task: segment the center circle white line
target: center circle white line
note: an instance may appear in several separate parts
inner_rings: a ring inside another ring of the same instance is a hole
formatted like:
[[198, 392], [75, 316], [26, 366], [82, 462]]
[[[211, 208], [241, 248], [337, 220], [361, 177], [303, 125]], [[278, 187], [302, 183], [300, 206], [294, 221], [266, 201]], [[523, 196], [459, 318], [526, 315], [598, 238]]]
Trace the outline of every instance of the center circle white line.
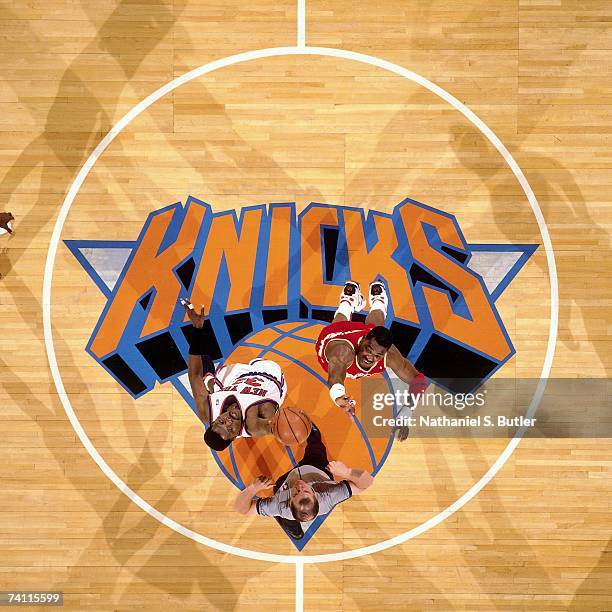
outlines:
[[53, 379], [66, 414], [85, 448], [107, 477], [138, 506], [161, 523], [195, 541], [220, 551], [260, 561], [296, 564], [342, 561], [381, 551], [405, 542], [423, 533], [446, 519], [474, 497], [496, 474], [512, 454], [524, 432], [524, 428], [518, 431], [486, 473], [452, 504], [420, 525], [404, 533], [373, 545], [336, 553], [313, 555], [282, 555], [245, 549], [225, 544], [193, 531], [163, 514], [143, 499], [119, 478], [98, 452], [82, 427], [73, 409], [61, 378], [55, 353], [51, 316], [51, 292], [55, 259], [62, 229], [73, 201], [88, 174], [102, 153], [120, 132], [138, 115], [163, 96], [191, 80], [222, 68], [257, 59], [294, 55], [308, 55], [339, 58], [371, 65], [396, 74], [421, 85], [449, 103], [475, 125], [498, 150], [514, 174], [528, 199], [539, 228], [545, 249], [550, 276], [550, 319], [548, 343], [539, 382], [526, 414], [529, 418], [534, 415], [544, 392], [551, 367], [556, 343], [558, 324], [558, 289], [556, 268], [553, 249], [544, 217], [532, 189], [516, 161], [492, 130], [466, 106], [449, 93], [427, 79], [405, 68], [382, 59], [360, 53], [334, 48], [296, 46], [270, 48], [246, 52], [213, 61], [184, 74], [154, 92], [130, 110], [109, 132], [96, 147], [78, 173], [65, 198], [53, 230], [45, 266], [43, 289], [43, 323], [46, 350]]
[[297, 47], [304, 48], [306, 44], [306, 0], [298, 0], [297, 11]]

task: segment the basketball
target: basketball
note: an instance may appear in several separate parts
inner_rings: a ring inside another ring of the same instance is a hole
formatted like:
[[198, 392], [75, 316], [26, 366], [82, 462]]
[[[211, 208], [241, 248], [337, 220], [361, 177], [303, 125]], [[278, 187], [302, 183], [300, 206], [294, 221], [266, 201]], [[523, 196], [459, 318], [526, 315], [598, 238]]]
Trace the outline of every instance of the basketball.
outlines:
[[273, 425], [273, 434], [278, 441], [287, 446], [303, 444], [308, 437], [312, 428], [312, 424], [310, 419], [307, 414], [298, 409], [290, 407], [281, 408], [277, 413]]

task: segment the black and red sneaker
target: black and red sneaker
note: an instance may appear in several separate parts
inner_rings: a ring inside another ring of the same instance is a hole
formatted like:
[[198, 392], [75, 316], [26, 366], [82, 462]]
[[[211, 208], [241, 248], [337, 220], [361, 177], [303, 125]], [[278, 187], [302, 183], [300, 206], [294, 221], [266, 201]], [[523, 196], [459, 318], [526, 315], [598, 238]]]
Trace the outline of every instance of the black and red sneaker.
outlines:
[[353, 312], [359, 312], [365, 307], [366, 301], [361, 291], [359, 283], [349, 280], [345, 285], [340, 296], [340, 303], [348, 303]]
[[370, 308], [375, 306], [386, 312], [388, 308], [388, 295], [384, 284], [382, 281], [376, 280], [371, 283], [369, 287], [369, 302]]

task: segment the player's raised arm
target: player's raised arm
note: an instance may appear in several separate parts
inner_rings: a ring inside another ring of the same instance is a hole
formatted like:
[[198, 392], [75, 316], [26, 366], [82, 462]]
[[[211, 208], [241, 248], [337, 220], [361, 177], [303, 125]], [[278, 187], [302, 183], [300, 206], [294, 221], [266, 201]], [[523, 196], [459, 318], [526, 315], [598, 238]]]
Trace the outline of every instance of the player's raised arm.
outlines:
[[202, 330], [204, 322], [204, 307], [202, 307], [199, 314], [188, 300], [181, 300], [193, 327], [189, 349], [188, 362], [188, 376], [196, 407], [197, 415], [206, 426], [209, 422], [208, 396], [212, 389], [215, 368], [211, 358], [206, 352], [204, 335]]
[[386, 361], [386, 365], [404, 382], [410, 385], [410, 394], [415, 396], [423, 394], [427, 388], [429, 384], [425, 376], [417, 370], [413, 364], [406, 358], [402, 355], [395, 345], [392, 345], [388, 351]]
[[328, 385], [331, 399], [348, 414], [354, 414], [355, 401], [351, 397], [347, 395], [344, 385], [348, 367], [355, 357], [355, 353], [351, 346], [344, 342], [335, 341], [330, 343], [326, 348], [325, 354], [328, 364]]

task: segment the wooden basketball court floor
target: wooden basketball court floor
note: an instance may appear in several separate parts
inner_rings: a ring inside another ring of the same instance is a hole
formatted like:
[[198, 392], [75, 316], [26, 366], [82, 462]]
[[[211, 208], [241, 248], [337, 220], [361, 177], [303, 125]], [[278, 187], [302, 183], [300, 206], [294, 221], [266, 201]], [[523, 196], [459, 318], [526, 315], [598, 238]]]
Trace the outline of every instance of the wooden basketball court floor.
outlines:
[[[244, 51], [300, 44], [353, 51], [381, 58], [424, 76], [463, 102], [495, 132], [521, 167], [540, 204], [554, 249], [559, 287], [558, 333], [550, 375], [559, 378], [605, 378], [610, 372], [612, 129], [612, 3], [605, 0], [476, 0], [355, 2], [308, 0], [302, 21], [295, 0], [137, 0], [9, 0], [0, 7], [0, 186], [3, 210], [15, 214], [15, 235], [0, 238], [0, 402], [2, 417], [0, 525], [0, 590], [63, 590], [65, 608], [79, 610], [295, 610], [612, 610], [612, 443], [607, 439], [523, 440], [488, 485], [444, 521], [402, 544], [369, 555], [324, 563], [287, 564], [244, 558], [207, 547], [167, 527], [138, 507], [106, 477], [83, 447], [60, 402], [47, 357], [42, 313], [49, 307], [55, 354], [66, 392], [90, 439], [112, 469], [141, 497], [171, 519], [227, 545], [280, 555], [323, 555], [373, 545], [413, 529], [449, 506], [483, 477], [509, 440], [415, 439], [396, 445], [370, 491], [338, 508], [300, 554], [272, 521], [235, 515], [230, 506], [235, 491], [202, 447], [201, 428], [174, 389], [163, 384], [135, 402], [84, 350], [106, 301], [62, 242], [66, 239], [135, 240], [149, 212], [193, 195], [224, 211], [257, 203], [295, 201], [299, 211], [311, 201], [388, 211], [407, 196], [456, 215], [467, 238], [474, 242], [543, 244], [539, 229], [524, 192], [499, 152], [465, 116], [418, 83], [372, 65], [332, 56], [283, 55], [230, 65], [181, 85], [144, 110], [113, 140], [82, 183], [61, 230], [48, 301], [43, 294], [45, 264], [61, 205], [80, 168], [115, 123], [150, 94], [191, 69]], [[541, 246], [497, 303], [517, 352], [502, 370], [507, 377], [539, 377], [545, 360], [550, 326], [550, 270]]]

